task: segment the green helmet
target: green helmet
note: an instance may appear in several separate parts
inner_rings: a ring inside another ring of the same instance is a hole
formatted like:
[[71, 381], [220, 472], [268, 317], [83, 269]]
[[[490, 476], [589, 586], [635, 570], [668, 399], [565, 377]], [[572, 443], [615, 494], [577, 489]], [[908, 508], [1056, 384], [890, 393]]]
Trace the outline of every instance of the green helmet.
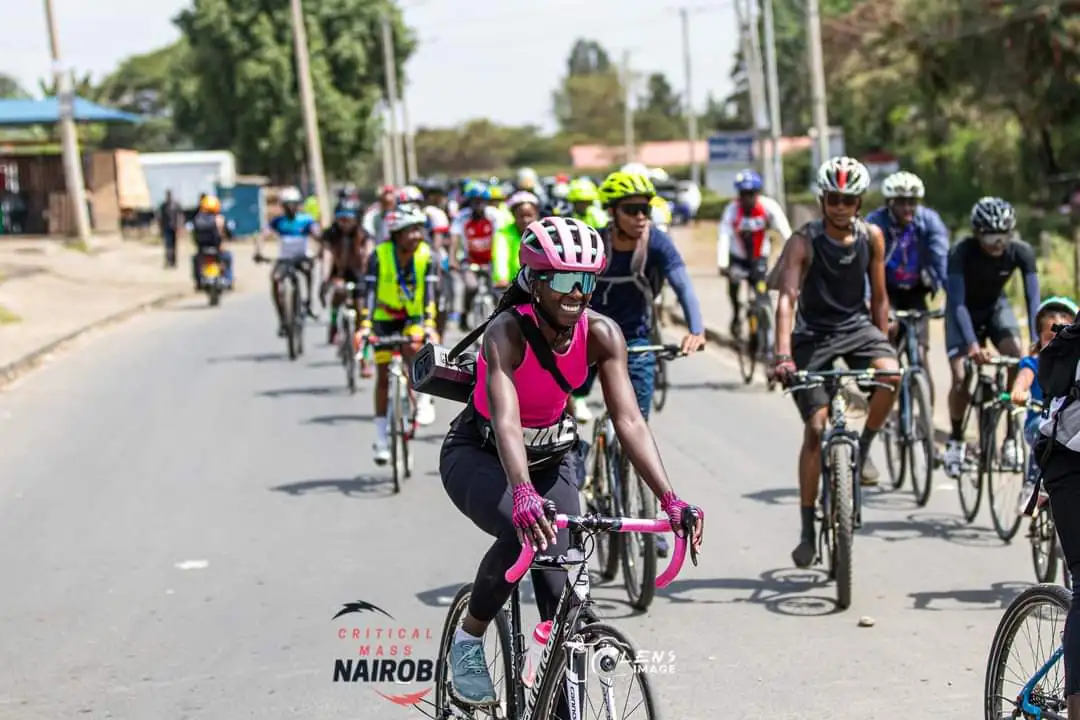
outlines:
[[651, 198], [657, 194], [651, 179], [644, 175], [618, 171], [609, 175], [600, 186], [599, 195], [602, 202], [607, 208], [626, 197], [639, 195]]
[[1063, 296], [1053, 296], [1042, 301], [1037, 310], [1036, 315], [1036, 319], [1040, 318], [1044, 313], [1054, 311], [1062, 312], [1070, 315], [1074, 317], [1080, 312], [1080, 306], [1070, 298]]

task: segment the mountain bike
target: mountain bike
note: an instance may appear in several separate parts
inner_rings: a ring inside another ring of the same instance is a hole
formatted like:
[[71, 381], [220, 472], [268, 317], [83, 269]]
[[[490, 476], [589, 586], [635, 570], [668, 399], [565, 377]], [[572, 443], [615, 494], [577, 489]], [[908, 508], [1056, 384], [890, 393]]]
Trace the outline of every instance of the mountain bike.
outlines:
[[[581, 490], [584, 511], [601, 515], [653, 516], [657, 511], [655, 497], [631, 465], [618, 440], [607, 408], [594, 424], [592, 440], [585, 466], [588, 470]], [[624, 583], [631, 605], [638, 610], [645, 611], [654, 599], [657, 558], [656, 536], [647, 535], [601, 535], [596, 537], [594, 557], [598, 564], [601, 577], [605, 580], [614, 580], [621, 562]], [[682, 356], [679, 345], [668, 344], [628, 348], [628, 354], [652, 352], [669, 360]]]
[[389, 379], [387, 414], [394, 493], [400, 493], [402, 481], [411, 477], [413, 472], [413, 459], [410, 444], [416, 433], [418, 425], [416, 421], [415, 404], [401, 351], [402, 346], [414, 345], [415, 341], [412, 337], [400, 335], [370, 338], [369, 345], [374, 352], [390, 350], [392, 354], [388, 369]]
[[354, 394], [357, 390], [359, 365], [354, 338], [357, 328], [357, 309], [355, 299], [356, 284], [348, 281], [344, 286], [345, 298], [339, 309], [338, 320], [340, 344], [339, 355], [345, 370], [347, 384], [350, 394]]
[[[311, 261], [307, 257], [296, 259], [278, 259], [275, 264], [274, 273], [274, 286], [279, 305], [282, 309], [282, 325], [284, 329], [288, 353], [290, 360], [296, 360], [303, 352], [303, 332], [306, 314], [303, 302], [299, 273], [301, 266]], [[272, 262], [264, 257], [257, 257], [256, 262]]]
[[[435, 670], [434, 710], [432, 716], [436, 720], [475, 720], [483, 716], [508, 720], [575, 720], [599, 713], [597, 705], [602, 704], [607, 718], [659, 718], [645, 665], [633, 640], [613, 625], [597, 621], [591, 607], [587, 541], [608, 533], [656, 533], [672, 531], [672, 523], [665, 517], [655, 519], [556, 514], [553, 504], [546, 503], [546, 515], [556, 528], [570, 530], [570, 546], [561, 557], [538, 556], [526, 545], [504, 579], [515, 586], [507, 608], [501, 609], [492, 625], [497, 645], [498, 660], [488, 665], [502, 671], [502, 678], [493, 677], [501, 697], [495, 706], [482, 709], [463, 704], [453, 695], [448, 657], [454, 637], [466, 612], [473, 586], [465, 585], [453, 599], [443, 629]], [[566, 569], [567, 580], [556, 609], [549, 636], [528, 693], [522, 677], [527, 656], [518, 583], [529, 569]], [[698, 519], [688, 509], [678, 521], [680, 528], [670, 565], [656, 580], [657, 587], [665, 587], [680, 573], [689, 547], [692, 563], [697, 564], [696, 553], [689, 542]], [[639, 687], [640, 701], [616, 701], [615, 687], [622, 680]], [[587, 680], [596, 675], [602, 691], [598, 702], [585, 693]]]
[[[888, 470], [893, 489], [900, 490], [909, 472], [917, 506], [924, 507], [930, 496], [935, 455], [933, 413], [933, 391], [919, 341], [919, 328], [922, 320], [943, 317], [944, 311], [898, 310], [892, 314], [898, 324], [897, 349], [900, 365], [907, 369], [900, 384], [896, 407], [884, 428], [883, 436]], [[919, 459], [923, 461], [921, 468], [917, 463]]]
[[[965, 459], [956, 478], [962, 514], [967, 523], [973, 522], [979, 511], [985, 487], [990, 486], [992, 518], [997, 532], [1007, 542], [1016, 532], [1010, 525], [1016, 518], [999, 517], [994, 508], [995, 499], [1005, 500], [1006, 492], [993, 479], [993, 474], [1022, 473], [1022, 455], [1020, 445], [1023, 436], [1022, 425], [1013, 421], [1010, 404], [1007, 400], [1009, 370], [1019, 363], [1018, 358], [998, 357], [987, 361], [982, 367], [993, 368], [993, 373], [989, 375], [976, 368], [971, 360], [967, 361], [965, 387], [969, 389], [974, 379], [975, 386], [963, 422], [965, 433], [973, 414], [977, 419], [978, 443], [976, 452], [972, 453], [970, 447], [965, 446]], [[1015, 510], [1017, 492], [1008, 500]], [[1005, 434], [998, 440], [1001, 430]]]
[[[1026, 589], [1009, 605], [995, 632], [988, 659], [984, 683], [984, 720], [1001, 720], [1007, 718], [1062, 720], [1068, 718], [1064, 692], [1065, 672], [1061, 639], [1067, 614], [1071, 603], [1071, 593], [1058, 585], [1042, 584]], [[1022, 641], [1018, 637], [1029, 619], [1049, 624], [1049, 628], [1040, 628], [1033, 633], [1026, 633]], [[1022, 661], [1030, 657], [1031, 667], [1009, 668], [1010, 660]]]
[[884, 377], [903, 377], [905, 369], [883, 371], [871, 368], [866, 370], [847, 370], [797, 371], [785, 393], [824, 387], [831, 396], [827, 427], [822, 439], [822, 477], [819, 506], [820, 525], [817, 564], [825, 563], [828, 577], [837, 581], [837, 605], [841, 610], [850, 607], [852, 594], [854, 530], [861, 527], [861, 459], [859, 449], [859, 433], [847, 426], [847, 398], [840, 386], [845, 379], [853, 379], [862, 390], [876, 388], [891, 392], [893, 387], [876, 379]]
[[759, 258], [754, 264], [749, 275], [750, 301], [746, 314], [747, 324], [747, 333], [745, 337], [736, 338], [735, 346], [742, 378], [746, 385], [752, 382], [756, 368], [760, 364], [764, 374], [768, 390], [773, 391], [777, 385], [771, 371], [771, 366], [774, 350], [773, 315], [769, 293], [766, 285], [767, 259]]
[[467, 267], [477, 279], [477, 291], [469, 310], [469, 321], [470, 327], [475, 328], [483, 324], [495, 309], [494, 297], [492, 291], [491, 274], [490, 267], [486, 265], [471, 264]]

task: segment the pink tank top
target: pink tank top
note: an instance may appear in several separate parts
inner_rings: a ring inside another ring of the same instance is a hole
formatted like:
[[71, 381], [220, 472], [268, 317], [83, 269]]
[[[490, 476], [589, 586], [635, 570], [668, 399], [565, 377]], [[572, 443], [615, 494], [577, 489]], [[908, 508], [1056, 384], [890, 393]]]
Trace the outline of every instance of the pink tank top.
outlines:
[[[523, 428], [539, 428], [551, 426], [558, 422], [566, 408], [568, 393], [564, 392], [552, 375], [541, 366], [530, 346], [526, 341], [523, 361], [514, 371], [514, 379], [520, 407], [520, 420]], [[573, 335], [568, 349], [562, 353], [554, 352], [557, 366], [571, 386], [576, 388], [583, 384], [588, 374], [587, 351], [588, 323], [587, 313], [583, 313], [574, 328]], [[491, 419], [486, 387], [488, 371], [487, 363], [481, 351], [478, 358], [473, 403], [478, 412], [486, 419]], [[534, 310], [530, 303], [515, 307], [519, 313], [535, 321]]]

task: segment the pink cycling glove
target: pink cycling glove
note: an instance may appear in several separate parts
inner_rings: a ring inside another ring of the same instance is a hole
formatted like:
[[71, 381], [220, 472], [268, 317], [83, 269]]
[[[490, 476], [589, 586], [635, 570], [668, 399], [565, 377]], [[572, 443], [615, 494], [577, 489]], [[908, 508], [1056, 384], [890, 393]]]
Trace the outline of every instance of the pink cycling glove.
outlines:
[[520, 529], [526, 529], [538, 523], [544, 516], [544, 502], [531, 483], [524, 483], [513, 488], [513, 501], [512, 522], [514, 527]]
[[677, 534], [681, 533], [680, 525], [683, 509], [691, 507], [699, 519], [703, 517], [703, 511], [699, 508], [690, 505], [677, 497], [674, 491], [669, 491], [662, 496], [660, 501], [661, 507], [672, 523], [673, 531]]

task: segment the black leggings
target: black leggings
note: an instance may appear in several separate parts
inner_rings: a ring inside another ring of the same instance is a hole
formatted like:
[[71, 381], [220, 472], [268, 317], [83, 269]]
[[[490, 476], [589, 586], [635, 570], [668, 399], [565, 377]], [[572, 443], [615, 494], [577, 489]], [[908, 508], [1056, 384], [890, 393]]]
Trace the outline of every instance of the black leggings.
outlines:
[[1072, 452], [1060, 445], [1056, 445], [1043, 469], [1043, 481], [1050, 497], [1051, 510], [1061, 545], [1066, 567], [1073, 580], [1073, 599], [1066, 621], [1063, 640], [1066, 673], [1065, 686], [1066, 697], [1080, 692], [1080, 587], [1076, 584], [1080, 577], [1080, 454]]
[[[480, 563], [469, 604], [469, 615], [483, 622], [490, 622], [509, 599], [513, 589], [504, 576], [520, 555], [521, 546], [511, 520], [513, 501], [505, 473], [495, 451], [485, 446], [475, 421], [473, 408], [470, 404], [452, 423], [441, 450], [440, 473], [447, 493], [455, 506], [495, 541]], [[532, 472], [531, 479], [538, 493], [554, 503], [559, 513], [576, 514], [580, 513], [576, 482], [579, 460], [577, 453], [571, 450], [558, 466]], [[566, 579], [565, 571], [533, 570], [532, 581], [541, 620], [553, 620]], [[556, 545], [549, 547], [546, 554], [556, 556], [568, 549], [568, 530], [558, 530]]]

